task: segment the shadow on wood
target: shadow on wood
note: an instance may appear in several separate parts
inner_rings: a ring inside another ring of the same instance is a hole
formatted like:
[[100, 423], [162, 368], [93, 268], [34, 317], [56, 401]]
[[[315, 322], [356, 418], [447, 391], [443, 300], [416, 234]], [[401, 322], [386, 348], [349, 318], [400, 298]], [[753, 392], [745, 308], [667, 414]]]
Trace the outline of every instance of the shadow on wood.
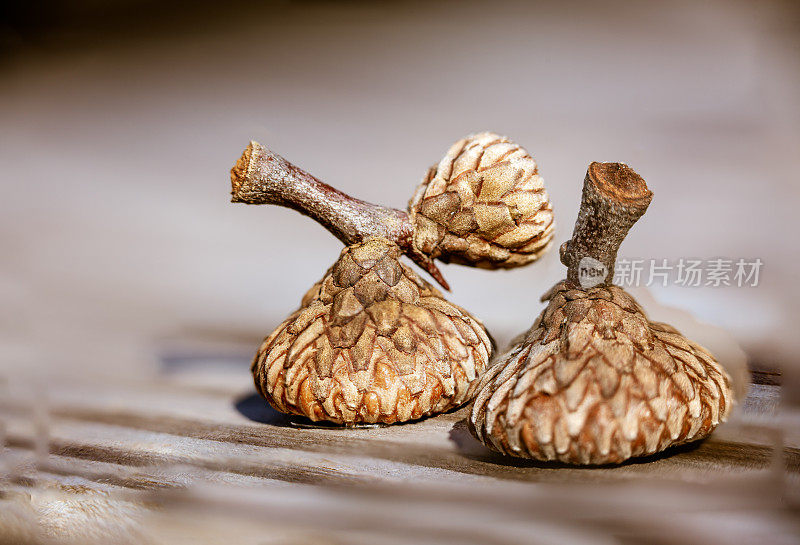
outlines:
[[252, 421], [279, 427], [290, 427], [304, 429], [313, 429], [372, 428], [383, 427], [382, 424], [343, 425], [330, 422], [320, 421], [315, 422], [308, 418], [298, 415], [288, 415], [276, 410], [263, 398], [256, 393], [241, 397], [234, 401], [234, 407], [241, 414]]
[[274, 409], [266, 400], [256, 393], [251, 393], [234, 400], [234, 408], [241, 414], [252, 421], [282, 427], [288, 427], [292, 425], [288, 415], [286, 415]]

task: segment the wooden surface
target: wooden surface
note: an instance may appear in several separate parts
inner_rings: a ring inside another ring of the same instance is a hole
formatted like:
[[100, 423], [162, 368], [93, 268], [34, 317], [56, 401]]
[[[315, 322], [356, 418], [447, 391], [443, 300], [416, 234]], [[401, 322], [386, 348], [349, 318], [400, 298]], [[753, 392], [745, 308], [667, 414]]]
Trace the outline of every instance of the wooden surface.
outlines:
[[659, 543], [796, 542], [800, 448], [798, 428], [778, 407], [779, 385], [755, 383], [731, 420], [706, 441], [617, 467], [577, 468], [509, 459], [491, 453], [469, 436], [463, 421], [465, 409], [411, 424], [369, 429], [305, 428], [275, 412], [253, 393], [246, 373], [190, 372], [168, 372], [159, 382], [119, 384], [62, 381], [30, 391], [9, 382], [1, 401], [6, 447], [2, 461], [4, 473], [0, 526], [7, 541], [48, 542], [52, 538], [142, 543], [278, 543], [605, 543], [649, 541]]

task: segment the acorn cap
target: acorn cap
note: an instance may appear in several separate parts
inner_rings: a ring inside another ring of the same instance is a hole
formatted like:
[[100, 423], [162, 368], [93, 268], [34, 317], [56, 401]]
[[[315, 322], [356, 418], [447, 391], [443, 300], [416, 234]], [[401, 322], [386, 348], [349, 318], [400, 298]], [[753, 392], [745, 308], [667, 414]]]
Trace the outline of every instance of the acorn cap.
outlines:
[[536, 260], [549, 248], [555, 230], [551, 205], [536, 163], [526, 150], [505, 137], [487, 132], [470, 136], [455, 143], [439, 163], [430, 169], [409, 204], [409, 213], [413, 228], [413, 244], [419, 251], [444, 261], [490, 269], [522, 266]]
[[262, 344], [252, 364], [256, 388], [279, 411], [345, 424], [402, 422], [449, 410], [470, 400], [474, 392], [475, 379], [484, 371], [493, 348], [491, 340], [480, 322], [463, 309], [445, 300], [438, 291], [399, 261], [402, 251], [394, 242], [380, 238], [371, 238], [343, 249], [338, 260], [322, 279], [307, 292], [299, 309], [280, 325]]
[[642, 308], [625, 290], [616, 286], [599, 286], [584, 290], [571, 288], [565, 280], [556, 285], [545, 298], [549, 303], [523, 341], [497, 360], [480, 380], [469, 423], [472, 433], [489, 447], [507, 455], [576, 464], [600, 464], [619, 463], [631, 457], [648, 455], [708, 436], [729, 413], [732, 406], [730, 379], [712, 355], [701, 346], [690, 341], [669, 325], [648, 320]]
[[625, 290], [611, 284], [618, 247], [634, 223], [643, 215], [653, 197], [644, 180], [627, 165], [616, 163], [591, 163], [585, 179], [581, 207], [572, 238], [561, 247], [561, 260], [568, 268], [567, 277], [542, 298], [549, 303], [525, 337], [516, 341], [508, 352], [497, 360], [479, 381], [478, 391], [468, 422], [472, 434], [490, 448], [512, 456], [576, 464], [617, 464], [631, 457], [649, 455], [677, 445], [707, 437], [730, 412], [733, 401], [729, 377], [712, 355], [665, 323], [650, 322], [641, 307]]

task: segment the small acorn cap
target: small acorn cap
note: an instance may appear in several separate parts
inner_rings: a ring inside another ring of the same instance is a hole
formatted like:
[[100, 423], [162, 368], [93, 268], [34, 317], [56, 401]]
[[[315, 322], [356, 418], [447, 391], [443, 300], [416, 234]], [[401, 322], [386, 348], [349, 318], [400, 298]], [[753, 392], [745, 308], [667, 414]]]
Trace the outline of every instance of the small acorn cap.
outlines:
[[[643, 179], [625, 164], [592, 163], [587, 173], [581, 208], [572, 239], [562, 246], [561, 259], [568, 267], [568, 276], [542, 297], [548, 304], [525, 336], [515, 342], [507, 352], [495, 361], [480, 380], [468, 422], [471, 433], [488, 447], [511, 456], [586, 465], [620, 463], [632, 457], [648, 455], [708, 436], [730, 413], [733, 399], [729, 377], [710, 353], [666, 324], [649, 321], [642, 307], [622, 288], [612, 285], [614, 258], [627, 232], [647, 208], [652, 197]], [[586, 275], [589, 266], [595, 271]]]
[[402, 251], [394, 242], [380, 238], [369, 238], [344, 249], [337, 261], [326, 274], [304, 297], [300, 308], [288, 318], [263, 342], [252, 364], [256, 388], [278, 411], [341, 424], [381, 423], [388, 424], [412, 420], [449, 410], [471, 400], [477, 378], [486, 368], [493, 346], [490, 338], [480, 322], [463, 309], [447, 301], [438, 291], [399, 261]]
[[554, 231], [554, 222], [551, 204], [536, 163], [527, 151], [509, 139], [490, 132], [470, 136], [455, 143], [440, 162], [429, 170], [409, 204], [414, 246], [421, 252], [441, 261], [490, 269], [519, 267], [536, 260], [549, 249]]

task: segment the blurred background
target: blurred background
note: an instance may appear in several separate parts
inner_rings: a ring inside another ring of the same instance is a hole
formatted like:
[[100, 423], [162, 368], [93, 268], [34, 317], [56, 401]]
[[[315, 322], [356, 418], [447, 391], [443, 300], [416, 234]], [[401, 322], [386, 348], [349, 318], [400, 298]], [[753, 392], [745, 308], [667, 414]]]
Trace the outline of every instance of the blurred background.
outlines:
[[[284, 209], [229, 204], [229, 170], [249, 140], [258, 140], [328, 183], [366, 200], [403, 208], [429, 165], [437, 162], [452, 142], [472, 132], [491, 130], [509, 136], [527, 148], [538, 162], [555, 207], [558, 245], [569, 237], [576, 216], [583, 176], [589, 161], [625, 161], [643, 175], [656, 195], [650, 210], [622, 247], [621, 258], [760, 258], [764, 262], [758, 287], [651, 287], [654, 297], [735, 334], [755, 366], [791, 367], [800, 352], [797, 226], [798, 185], [795, 172], [800, 147], [800, 9], [796, 2], [518, 2], [485, 4], [474, 2], [197, 2], [185, 4], [130, 0], [107, 3], [89, 0], [37, 2], [6, 6], [0, 34], [0, 152], [2, 170], [0, 292], [3, 306], [0, 351], [6, 370], [55, 373], [152, 374], [165, 350], [197, 345], [233, 347], [247, 354], [297, 305], [302, 294], [337, 257], [342, 245], [311, 220]], [[489, 272], [445, 265], [454, 300], [481, 317], [501, 342], [528, 326], [541, 308], [538, 297], [565, 273], [554, 250], [536, 265], [509, 272]]]

